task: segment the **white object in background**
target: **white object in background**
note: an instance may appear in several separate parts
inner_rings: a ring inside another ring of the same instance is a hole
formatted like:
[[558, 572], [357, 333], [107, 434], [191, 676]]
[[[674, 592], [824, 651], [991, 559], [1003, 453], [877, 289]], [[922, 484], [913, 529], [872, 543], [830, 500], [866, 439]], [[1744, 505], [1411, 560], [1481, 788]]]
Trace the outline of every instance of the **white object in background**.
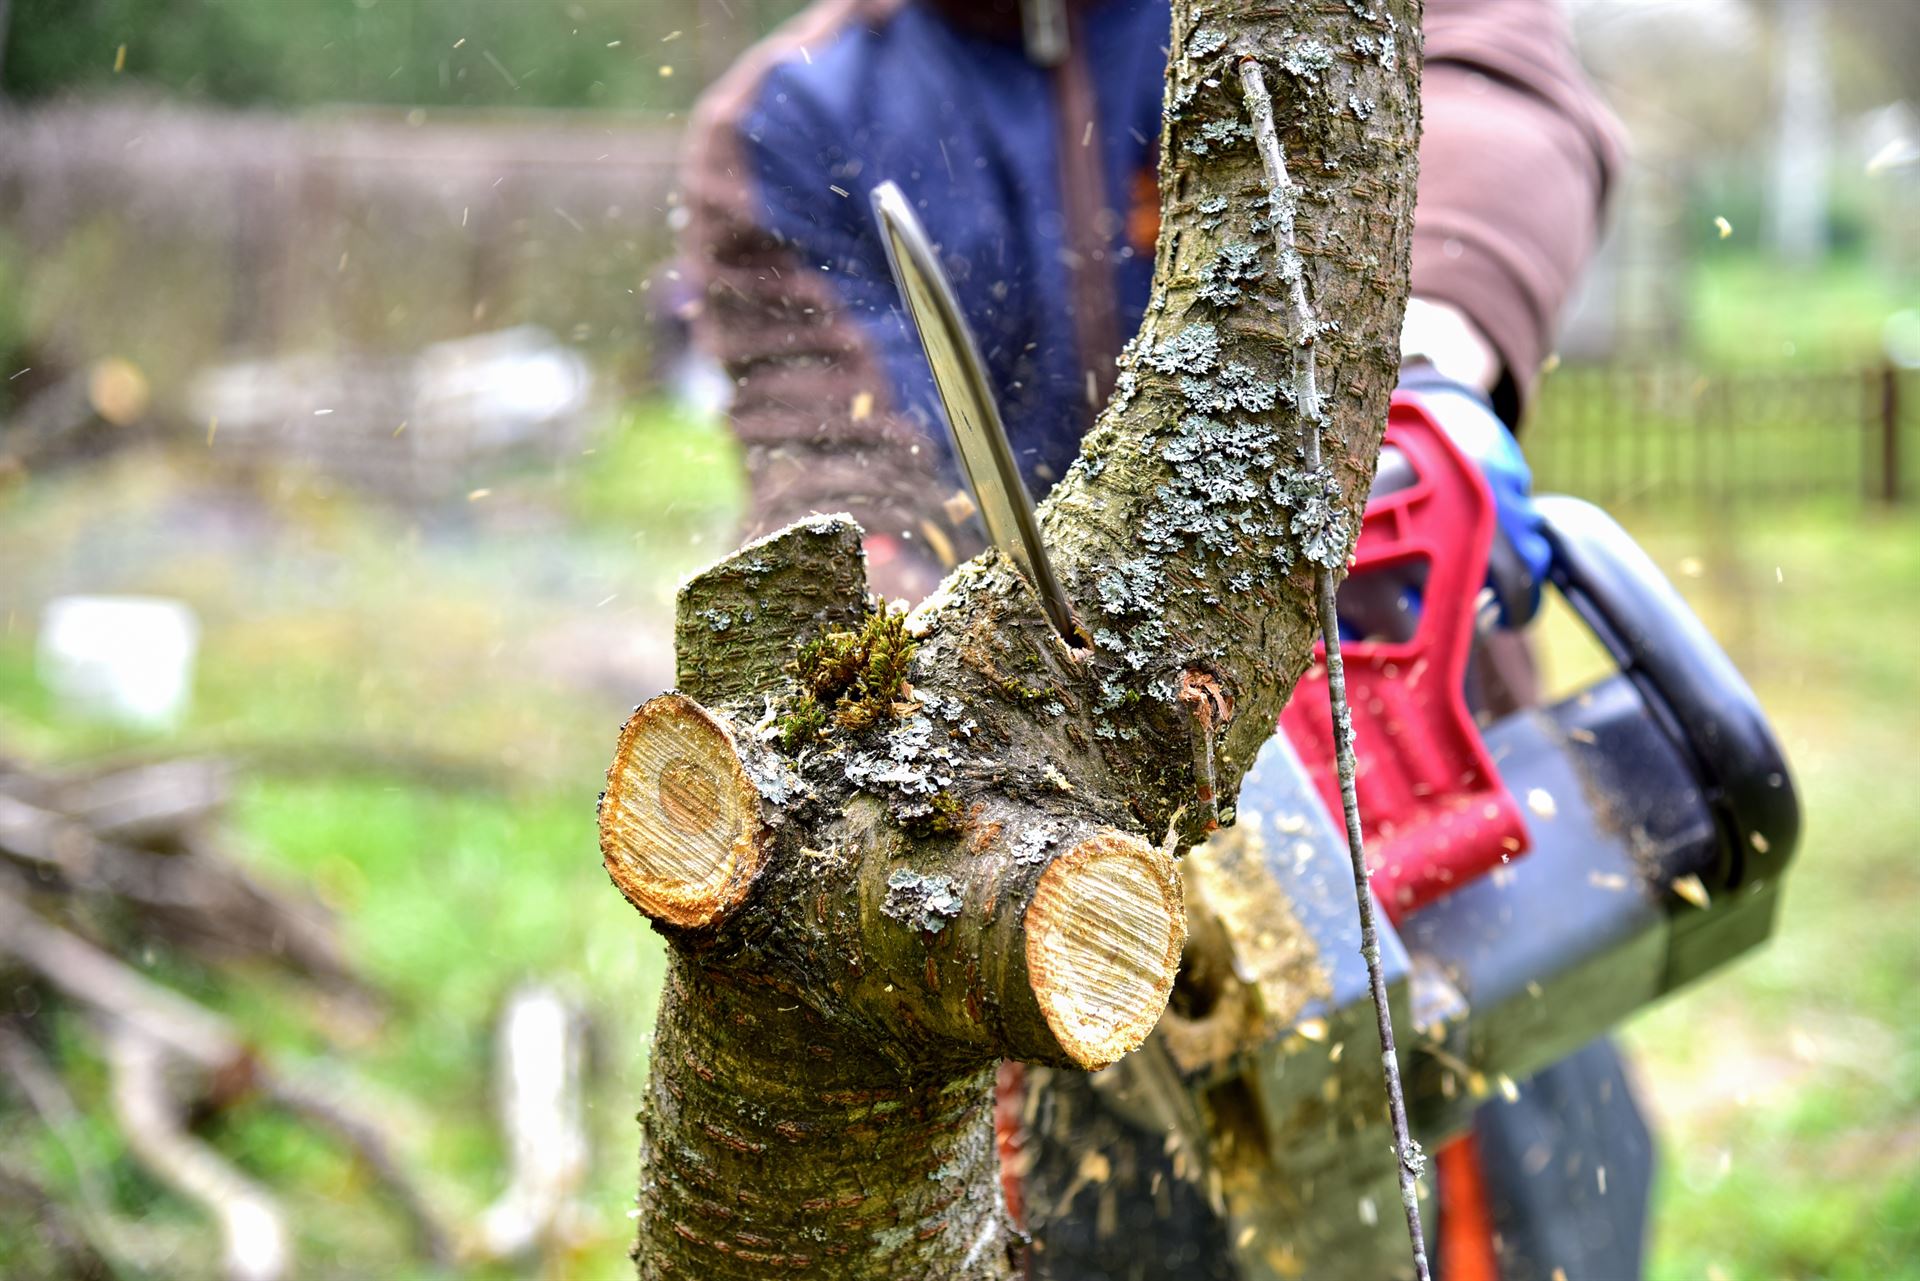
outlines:
[[1888, 358], [1903, 369], [1920, 369], [1920, 310], [1907, 309], [1895, 312], [1887, 317], [1882, 328], [1883, 347]]
[[147, 728], [168, 728], [178, 723], [188, 704], [199, 635], [198, 619], [185, 603], [167, 598], [127, 596], [68, 596], [50, 600], [43, 615], [38, 640], [38, 661], [41, 680], [70, 711]]
[[593, 393], [593, 374], [588, 360], [540, 327], [529, 325], [432, 344], [423, 349], [412, 363], [412, 404], [408, 416], [416, 439], [436, 435], [465, 440], [467, 453], [479, 455], [533, 442], [585, 414]]
[[496, 1087], [500, 1117], [511, 1159], [510, 1187], [483, 1213], [478, 1226], [478, 1254], [492, 1260], [516, 1259], [537, 1252], [550, 1258], [580, 1239], [582, 1212], [575, 1198], [589, 1170], [590, 1154], [584, 1116], [587, 1023], [583, 1010], [553, 988], [530, 982], [512, 994], [496, 1028]]

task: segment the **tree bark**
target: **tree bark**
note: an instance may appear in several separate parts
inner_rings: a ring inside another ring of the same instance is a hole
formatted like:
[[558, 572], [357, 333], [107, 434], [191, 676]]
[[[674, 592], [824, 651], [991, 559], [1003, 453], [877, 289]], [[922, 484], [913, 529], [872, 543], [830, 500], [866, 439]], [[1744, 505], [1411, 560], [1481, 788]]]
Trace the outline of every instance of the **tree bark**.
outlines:
[[[1021, 573], [993, 551], [964, 565], [904, 620], [869, 602], [852, 522], [816, 517], [742, 549], [683, 589], [678, 615], [679, 690], [642, 706], [622, 731], [601, 809], [602, 852], [615, 883], [670, 941], [670, 964], [644, 1107], [637, 1260], [640, 1277], [1010, 1277], [1019, 1243], [999, 1200], [989, 1104], [992, 1066], [1000, 1057], [1095, 1069], [1139, 1046], [1165, 1006], [1185, 936], [1175, 854], [1230, 818], [1239, 782], [1310, 657], [1316, 634], [1315, 567], [1344, 568], [1384, 426], [1407, 278], [1418, 120], [1418, 0], [1352, 0], [1249, 10], [1222, 0], [1175, 0], [1161, 165], [1162, 216], [1152, 300], [1105, 412], [1041, 513], [1046, 539], [1084, 628], [1078, 645], [1061, 640]], [[1249, 59], [1273, 94], [1271, 131], [1242, 93]]]

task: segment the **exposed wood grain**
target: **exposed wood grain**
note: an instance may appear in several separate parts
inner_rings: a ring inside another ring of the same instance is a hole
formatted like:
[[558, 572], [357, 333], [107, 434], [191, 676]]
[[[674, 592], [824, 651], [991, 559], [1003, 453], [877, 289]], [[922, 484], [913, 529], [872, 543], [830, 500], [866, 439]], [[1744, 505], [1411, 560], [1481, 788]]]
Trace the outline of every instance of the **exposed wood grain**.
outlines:
[[1120, 832], [1107, 832], [1083, 842], [1050, 865], [1039, 882], [1026, 915], [1026, 957], [1029, 979], [1048, 1023], [1062, 1047], [1082, 1067], [1107, 1066], [1140, 1045], [1165, 1008], [1186, 936], [1180, 889], [1165, 858], [1145, 842]]
[[732, 730], [691, 699], [672, 693], [652, 700], [637, 710], [622, 729], [599, 810], [601, 845], [606, 871], [632, 904], [654, 919], [682, 927], [707, 926], [741, 900], [765, 859], [758, 795], [742, 767]]

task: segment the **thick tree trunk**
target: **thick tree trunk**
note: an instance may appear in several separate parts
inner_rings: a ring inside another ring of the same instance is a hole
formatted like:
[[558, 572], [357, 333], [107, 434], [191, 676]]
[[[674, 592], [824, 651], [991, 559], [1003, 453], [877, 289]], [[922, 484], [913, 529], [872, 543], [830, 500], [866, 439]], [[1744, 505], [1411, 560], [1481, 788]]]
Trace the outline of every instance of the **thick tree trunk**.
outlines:
[[1344, 566], [1372, 469], [1396, 368], [1414, 190], [1419, 36], [1417, 0], [1322, 2], [1251, 10], [1220, 0], [1176, 0], [1162, 152], [1162, 217], [1153, 300], [1106, 411], [1042, 513], [1047, 540], [1085, 627], [1081, 646], [1064, 644], [1020, 573], [993, 552], [963, 566], [907, 619], [871, 609], [852, 523], [820, 517], [748, 546], [683, 589], [679, 610], [679, 692], [647, 703], [623, 729], [601, 808], [602, 849], [613, 880], [668, 938], [672, 953], [646, 1103], [637, 1257], [641, 1277], [1007, 1278], [1017, 1243], [998, 1200], [989, 1100], [992, 1064], [1002, 1057], [1097, 1068], [1138, 1047], [1164, 1008], [1185, 936], [1174, 854], [1229, 818], [1239, 781], [1312, 653], [1315, 565]]

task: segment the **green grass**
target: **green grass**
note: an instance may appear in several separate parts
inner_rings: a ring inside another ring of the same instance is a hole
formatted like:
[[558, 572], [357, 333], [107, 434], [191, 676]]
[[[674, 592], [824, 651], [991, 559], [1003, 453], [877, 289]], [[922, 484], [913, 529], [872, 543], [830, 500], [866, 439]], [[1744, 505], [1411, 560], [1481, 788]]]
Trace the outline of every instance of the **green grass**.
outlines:
[[[1639, 508], [1702, 503], [1755, 510], [1810, 499], [1851, 499], [1877, 491], [1884, 477], [1884, 325], [1895, 312], [1920, 310], [1920, 284], [1855, 253], [1835, 255], [1815, 269], [1791, 269], [1747, 249], [1711, 245], [1689, 264], [1692, 306], [1686, 344], [1674, 350], [1622, 352], [1620, 365], [1558, 367], [1541, 379], [1523, 434], [1538, 487]], [[1899, 449], [1907, 489], [1920, 485], [1913, 461], [1920, 449], [1920, 376], [1909, 370], [1897, 382]]]
[[1748, 672], [1782, 734], [1800, 783], [1808, 823], [1776, 939], [1762, 952], [1637, 1021], [1629, 1031], [1664, 1137], [1654, 1277], [1822, 1280], [1920, 1277], [1920, 986], [1920, 933], [1911, 925], [1920, 909], [1920, 792], [1910, 781], [1916, 762], [1911, 728], [1920, 682], [1906, 639], [1920, 622], [1920, 517], [1801, 509], [1715, 529], [1639, 521], [1641, 536]]
[[[598, 861], [592, 806], [599, 779], [584, 772], [575, 785], [522, 796], [426, 793], [405, 786], [330, 781], [254, 785], [241, 800], [235, 819], [292, 874], [309, 881], [341, 912], [350, 949], [394, 1004], [386, 1027], [352, 1055], [357, 1066], [388, 1095], [405, 1099], [417, 1125], [413, 1158], [468, 1204], [500, 1189], [505, 1165], [494, 1130], [488, 1081], [493, 1021], [506, 990], [525, 977], [555, 982], [596, 1011], [599, 1073], [591, 1103], [600, 1161], [587, 1195], [598, 1236], [589, 1243], [601, 1266], [582, 1267], [578, 1275], [617, 1274], [633, 1178], [631, 1113], [644, 1077], [646, 1019], [661, 973], [658, 943], [607, 883]], [[369, 1188], [348, 1184], [337, 1160], [316, 1157], [313, 1139], [273, 1118], [249, 1118], [238, 1154], [258, 1147], [263, 1175], [272, 1163], [292, 1162], [283, 1182], [308, 1188], [303, 1170], [325, 1176], [301, 1223], [315, 1232], [313, 1258], [340, 1257], [352, 1267], [399, 1255], [397, 1239], [369, 1240], [361, 1227], [329, 1233], [341, 1193], [368, 1200]]]
[[1880, 352], [1882, 329], [1889, 314], [1920, 305], [1920, 283], [1888, 272], [1863, 253], [1836, 254], [1812, 270], [1788, 267], [1750, 249], [1713, 244], [1700, 251], [1692, 263], [1692, 339], [1695, 359], [1709, 369], [1802, 368], [1842, 367], [1874, 361]]
[[[584, 770], [574, 786], [517, 795], [437, 792], [367, 781], [257, 781], [244, 788], [231, 817], [267, 870], [284, 880], [306, 883], [342, 917], [346, 944], [365, 975], [391, 999], [376, 1026], [325, 1014], [294, 982], [273, 974], [216, 977], [187, 962], [162, 963], [156, 974], [223, 1012], [284, 1060], [316, 1067], [344, 1062], [377, 1092], [383, 1116], [400, 1120], [391, 1137], [440, 1207], [467, 1222], [504, 1184], [506, 1161], [495, 1129], [489, 1077], [492, 1025], [504, 995], [521, 979], [542, 978], [585, 1002], [595, 1015], [597, 1069], [589, 1102], [597, 1164], [584, 1195], [592, 1231], [566, 1276], [623, 1276], [626, 1211], [633, 1195], [635, 1130], [630, 1119], [644, 1079], [647, 1029], [662, 965], [657, 939], [609, 886], [599, 866], [592, 817], [597, 778]], [[406, 1255], [403, 1231], [377, 1186], [329, 1140], [268, 1107], [251, 1104], [226, 1115], [208, 1136], [235, 1164], [275, 1190], [293, 1216], [302, 1276], [390, 1276]], [[135, 1218], [198, 1231], [198, 1217], [142, 1175], [103, 1116], [105, 1086], [87, 1037], [70, 1025], [65, 1059], [89, 1116], [87, 1147], [111, 1173], [122, 1211]], [[73, 1186], [51, 1144], [36, 1149], [61, 1187]]]
[[[488, 499], [410, 518], [296, 480], [236, 493], [202, 472], [205, 455], [135, 453], [92, 468], [41, 477], [0, 498], [0, 750], [55, 761], [126, 752], [226, 749], [254, 762], [229, 813], [242, 855], [275, 879], [306, 886], [337, 913], [350, 955], [392, 1003], [376, 1026], [343, 1016], [282, 975], [211, 973], [183, 958], [157, 956], [155, 974], [227, 1014], [276, 1054], [297, 1061], [350, 1063], [399, 1119], [394, 1140], [451, 1219], [466, 1222], [503, 1188], [506, 1169], [490, 1097], [493, 1022], [508, 991], [529, 977], [556, 983], [588, 1005], [596, 1024], [590, 1104], [596, 1163], [586, 1195], [591, 1233], [564, 1276], [624, 1276], [638, 1129], [633, 1125], [662, 959], [658, 938], [609, 885], [599, 863], [593, 811], [607, 752], [624, 709], [652, 689], [575, 680], [566, 672], [632, 642], [666, 647], [677, 578], [729, 542], [739, 503], [728, 439], [717, 427], [657, 410], [628, 410], [580, 460], [495, 481]], [[204, 627], [192, 709], [175, 732], [138, 732], [66, 716], [38, 681], [32, 640], [41, 601], [57, 591], [160, 592], [189, 601]], [[379, 1190], [330, 1142], [264, 1106], [245, 1106], [220, 1121], [213, 1137], [223, 1152], [281, 1196], [294, 1217], [302, 1277], [393, 1276], [405, 1241]], [[105, 1081], [86, 1028], [65, 1022], [63, 1060], [88, 1115], [83, 1151], [107, 1173], [119, 1211], [194, 1244], [180, 1266], [191, 1276], [212, 1245], [199, 1215], [142, 1175], [104, 1114]], [[31, 1148], [57, 1188], [76, 1188], [63, 1152], [43, 1136]], [[209, 505], [227, 509], [246, 537], [197, 525]]]
[[[688, 411], [645, 405], [630, 405], [596, 447], [590, 463], [572, 468], [563, 481], [567, 510], [587, 525], [633, 530], [634, 536], [663, 544], [674, 529], [731, 529], [744, 501], [744, 474], [733, 439]], [[707, 547], [689, 568], [728, 548]]]

